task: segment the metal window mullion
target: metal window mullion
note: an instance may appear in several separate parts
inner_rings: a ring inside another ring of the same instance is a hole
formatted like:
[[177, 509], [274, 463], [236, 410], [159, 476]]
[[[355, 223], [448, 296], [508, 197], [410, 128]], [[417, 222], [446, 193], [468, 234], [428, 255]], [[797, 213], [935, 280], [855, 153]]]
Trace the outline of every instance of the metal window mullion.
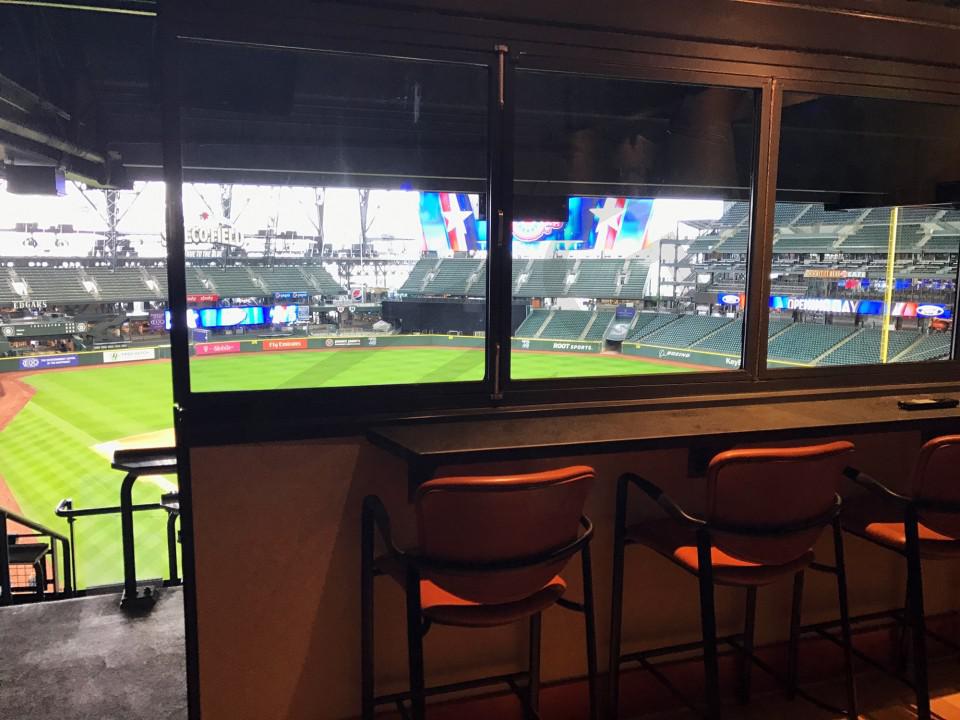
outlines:
[[508, 48], [502, 44], [494, 47], [496, 54], [495, 65], [491, 74], [489, 101], [489, 127], [488, 140], [489, 172], [487, 290], [488, 339], [487, 344], [487, 373], [491, 399], [496, 402], [502, 399], [504, 386], [510, 379], [511, 274], [513, 153], [512, 64]]
[[744, 343], [743, 368], [756, 380], [767, 376], [767, 348], [773, 240], [776, 199], [779, 143], [780, 115], [782, 104], [782, 90], [776, 78], [762, 84], [760, 96], [759, 130], [755, 170], [747, 294], [747, 312]]

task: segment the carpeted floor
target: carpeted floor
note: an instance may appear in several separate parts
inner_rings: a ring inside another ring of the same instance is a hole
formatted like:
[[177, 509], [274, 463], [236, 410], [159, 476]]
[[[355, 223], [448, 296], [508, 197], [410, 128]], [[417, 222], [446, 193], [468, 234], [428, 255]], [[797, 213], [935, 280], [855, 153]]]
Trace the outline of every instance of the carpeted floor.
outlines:
[[0, 608], [0, 720], [187, 720], [182, 592], [178, 589], [165, 589], [151, 613], [135, 618], [120, 612], [115, 594], [40, 604]]

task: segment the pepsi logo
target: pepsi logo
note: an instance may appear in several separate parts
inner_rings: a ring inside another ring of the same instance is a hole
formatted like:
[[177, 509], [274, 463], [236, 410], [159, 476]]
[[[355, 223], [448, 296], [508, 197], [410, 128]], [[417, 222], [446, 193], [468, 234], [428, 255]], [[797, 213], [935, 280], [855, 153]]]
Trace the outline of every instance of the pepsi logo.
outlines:
[[926, 304], [917, 306], [917, 315], [923, 317], [936, 317], [944, 314], [945, 308], [938, 305]]

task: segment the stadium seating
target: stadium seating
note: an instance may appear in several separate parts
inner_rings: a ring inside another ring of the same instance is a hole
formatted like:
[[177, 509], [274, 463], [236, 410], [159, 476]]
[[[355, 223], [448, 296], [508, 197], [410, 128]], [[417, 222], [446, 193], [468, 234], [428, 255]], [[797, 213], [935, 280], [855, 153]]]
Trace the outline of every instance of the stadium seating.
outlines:
[[565, 310], [558, 310], [553, 315], [539, 336], [548, 339], [579, 339], [593, 315], [593, 311]]
[[514, 293], [516, 297], [558, 297], [566, 295], [567, 286], [565, 281], [573, 268], [575, 261], [567, 259], [553, 259], [549, 260], [534, 260], [529, 276]]
[[720, 244], [721, 238], [717, 233], [712, 233], [700, 237], [693, 241], [689, 247], [689, 253], [694, 254], [700, 254], [713, 252], [714, 248]]
[[30, 299], [51, 302], [67, 302], [90, 303], [96, 302], [96, 297], [84, 287], [79, 272], [75, 269], [53, 268], [26, 268], [16, 268], [16, 275], [28, 284]]
[[808, 205], [804, 203], [777, 202], [775, 206], [774, 227], [778, 228], [790, 225], [807, 209]]
[[88, 278], [94, 281], [98, 289], [98, 296], [99, 300], [117, 301], [156, 300], [159, 294], [147, 286], [141, 268], [119, 268], [112, 270], [105, 268], [89, 268], [84, 271]]
[[740, 354], [742, 345], [743, 318], [736, 318], [700, 339], [690, 344], [693, 348], [736, 355]]
[[549, 317], [551, 311], [547, 309], [533, 309], [527, 316], [515, 332], [515, 337], [526, 338], [535, 338]]
[[204, 273], [209, 281], [213, 282], [213, 290], [222, 297], [262, 297], [268, 294], [268, 290], [258, 283], [250, 268], [244, 267], [229, 267], [222, 269], [205, 269]]
[[832, 252], [837, 239], [835, 235], [820, 236], [780, 235], [773, 245], [774, 254], [800, 253], [823, 253]]
[[792, 319], [788, 319], [771, 317], [768, 320], [768, 338], [773, 336], [785, 330], [792, 324]]
[[675, 316], [677, 320], [643, 336], [643, 342], [648, 344], [663, 345], [671, 347], [688, 347], [703, 337], [716, 331], [731, 322], [730, 318], [701, 315], [683, 315]]
[[307, 266], [302, 268], [304, 273], [322, 295], [330, 297], [346, 294], [346, 290], [334, 279], [326, 269], [318, 266]]
[[744, 227], [736, 231], [734, 235], [725, 239], [715, 250], [717, 252], [735, 254], [746, 254], [748, 250], [750, 237], [749, 228]]
[[401, 295], [412, 294], [422, 294], [424, 284], [428, 275], [438, 264], [437, 258], [420, 258], [411, 270], [407, 279], [398, 290]]
[[628, 337], [628, 341], [634, 342], [645, 341], [646, 336], [656, 332], [668, 324], [677, 321], [680, 316], [667, 313], [641, 313], [636, 316], [635, 324]]
[[639, 300], [644, 298], [644, 290], [651, 265], [645, 261], [636, 259], [629, 260], [627, 274], [617, 296], [622, 299]]
[[960, 235], [938, 234], [933, 234], [922, 247], [923, 253], [932, 253], [955, 254], [960, 253]]
[[428, 294], [439, 295], [466, 295], [469, 281], [472, 276], [479, 271], [482, 261], [477, 259], [444, 259], [440, 263], [438, 268], [426, 285], [424, 292]]
[[916, 342], [899, 355], [893, 358], [895, 362], [913, 362], [948, 359], [951, 351], [951, 338], [949, 333], [933, 333], [933, 334], [921, 336]]
[[270, 293], [281, 292], [307, 292], [313, 294], [317, 291], [300, 267], [260, 267], [253, 270]]
[[610, 323], [613, 319], [615, 315], [615, 311], [611, 310], [605, 310], [595, 312], [596, 316], [592, 324], [583, 335], [583, 340], [598, 341], [603, 340], [606, 331]]
[[[874, 364], [880, 363], [881, 330], [872, 328], [859, 331], [820, 360], [819, 364], [828, 365]], [[918, 332], [890, 331], [888, 341], [889, 345], [887, 359], [891, 360], [903, 351], [918, 339]]]
[[[885, 225], [865, 225], [854, 234], [846, 237], [839, 246], [841, 252], [886, 252], [889, 239], [889, 227]], [[898, 226], [897, 245], [897, 252], [907, 252], [916, 250], [919, 243], [923, 236], [923, 228], [919, 225], [902, 224]]]
[[745, 220], [749, 214], [750, 206], [749, 202], [738, 201], [731, 204], [717, 223], [718, 227], [733, 227], [739, 224]]
[[800, 226], [841, 225], [845, 225], [853, 223], [863, 214], [863, 211], [857, 210], [826, 211], [822, 203], [814, 203], [798, 218], [794, 221], [793, 225]]
[[810, 363], [825, 353], [840, 342], [855, 330], [849, 326], [816, 324], [812, 323], [793, 323], [791, 326], [771, 339], [768, 345], [768, 356], [772, 358], [806, 363]]
[[623, 259], [588, 259], [580, 262], [576, 268], [576, 278], [569, 288], [567, 294], [572, 297], [593, 298], [612, 298], [617, 296], [617, 284], [618, 276], [623, 269], [625, 263]]
[[15, 291], [11, 283], [12, 277], [9, 272], [0, 276], [0, 302], [7, 303], [12, 303], [23, 299], [23, 297]]

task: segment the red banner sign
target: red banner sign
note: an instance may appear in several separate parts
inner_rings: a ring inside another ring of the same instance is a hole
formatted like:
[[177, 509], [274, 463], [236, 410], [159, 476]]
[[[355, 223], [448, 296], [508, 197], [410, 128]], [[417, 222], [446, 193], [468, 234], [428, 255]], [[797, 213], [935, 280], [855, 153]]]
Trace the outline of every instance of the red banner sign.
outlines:
[[212, 355], [236, 353], [241, 352], [241, 346], [240, 342], [218, 342], [214, 343], [210, 343], [196, 344], [195, 349], [197, 355]]
[[308, 345], [307, 340], [304, 338], [300, 339], [268, 339], [263, 341], [262, 347], [263, 351], [276, 351], [299, 350], [307, 349]]
[[215, 294], [188, 294], [187, 299], [188, 303], [192, 303], [215, 302], [219, 300], [219, 295]]

